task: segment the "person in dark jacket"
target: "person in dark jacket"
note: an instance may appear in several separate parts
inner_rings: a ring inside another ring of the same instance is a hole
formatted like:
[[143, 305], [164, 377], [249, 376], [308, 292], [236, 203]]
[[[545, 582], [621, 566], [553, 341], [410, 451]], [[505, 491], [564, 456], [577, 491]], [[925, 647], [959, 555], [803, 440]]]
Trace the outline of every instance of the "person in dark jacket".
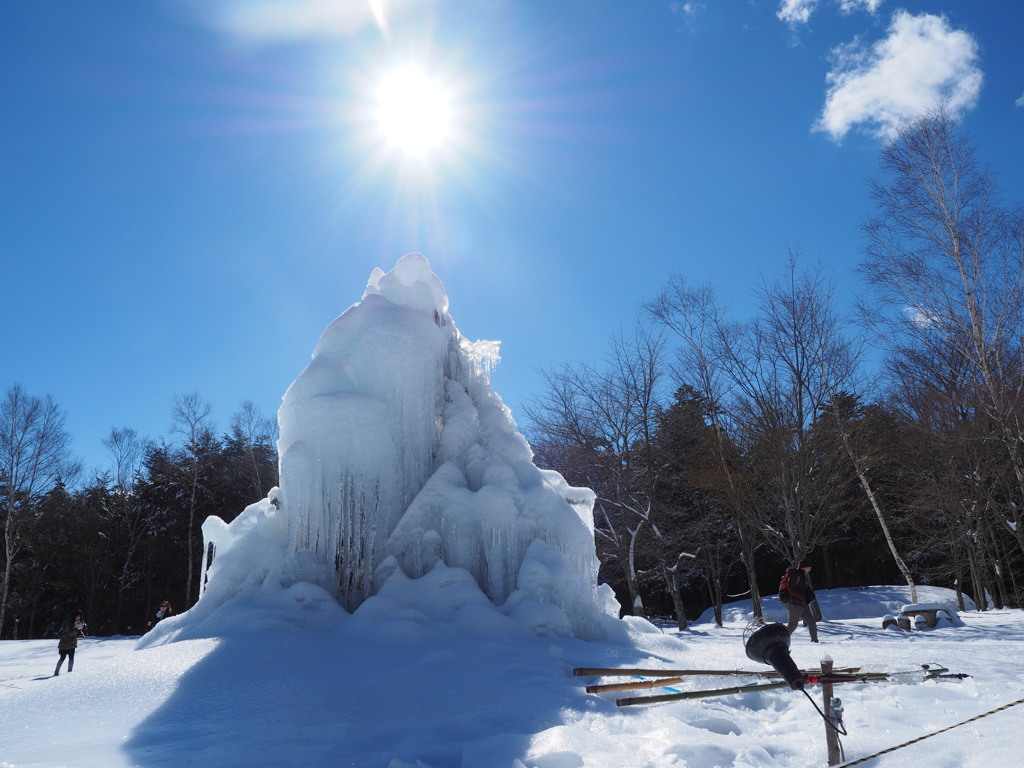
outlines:
[[75, 654], [79, 637], [86, 637], [86, 626], [81, 611], [76, 611], [61, 630], [58, 643], [59, 659], [53, 676], [58, 676], [65, 659], [68, 658], [68, 673], [73, 670]]
[[169, 601], [164, 600], [160, 605], [158, 610], [154, 616], [153, 620], [147, 623], [147, 629], [150, 629], [158, 623], [169, 616], [173, 615], [173, 609]]
[[787, 569], [785, 589], [780, 590], [780, 599], [787, 605], [788, 613], [788, 623], [787, 628], [792, 635], [802, 619], [809, 632], [811, 642], [818, 643], [816, 620], [809, 606], [814, 599], [814, 594], [807, 580], [807, 576], [811, 570], [811, 561], [805, 557], [798, 563], [796, 567]]

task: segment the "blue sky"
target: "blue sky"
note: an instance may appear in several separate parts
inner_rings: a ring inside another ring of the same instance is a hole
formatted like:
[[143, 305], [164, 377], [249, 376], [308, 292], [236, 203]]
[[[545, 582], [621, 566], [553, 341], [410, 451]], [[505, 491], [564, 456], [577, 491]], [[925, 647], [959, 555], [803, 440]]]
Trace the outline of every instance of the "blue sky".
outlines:
[[[831, 269], [840, 285], [854, 292], [862, 242], [858, 228], [870, 211], [867, 189], [887, 129], [945, 97], [995, 169], [1008, 199], [1024, 200], [1024, 64], [1020, 51], [1024, 3], [866, 0], [516, 0], [166, 0], [95, 3], [37, 0], [7, 8], [0, 30], [0, 198], [4, 297], [0, 305], [0, 388], [20, 382], [31, 394], [52, 394], [67, 411], [75, 449], [91, 470], [108, 463], [101, 441], [113, 427], [129, 426], [154, 439], [169, 433], [171, 398], [194, 391], [213, 403], [221, 429], [244, 399], [273, 414], [285, 389], [304, 367], [324, 326], [360, 297], [373, 267], [389, 269], [404, 252], [423, 252], [448, 290], [453, 316], [467, 338], [501, 340], [503, 359], [492, 381], [514, 413], [541, 388], [539, 368], [602, 357], [610, 339], [673, 274], [716, 284], [738, 318], [746, 315], [753, 286], [782, 269], [790, 245]], [[385, 141], [374, 118], [378, 83], [391, 72], [412, 65], [449, 93], [452, 126], [446, 143], [413, 158]]]

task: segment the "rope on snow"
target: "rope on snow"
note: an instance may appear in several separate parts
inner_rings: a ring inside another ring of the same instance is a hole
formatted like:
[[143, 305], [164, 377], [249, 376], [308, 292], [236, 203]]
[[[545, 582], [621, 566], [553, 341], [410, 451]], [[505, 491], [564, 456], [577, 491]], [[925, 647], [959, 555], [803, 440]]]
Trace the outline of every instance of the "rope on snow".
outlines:
[[970, 723], [999, 712], [1024, 703], [1024, 698], [1022, 698], [975, 716], [963, 721], [946, 727], [932, 733], [926, 734], [911, 740], [878, 752], [874, 754], [851, 761], [842, 763], [836, 768], [846, 768], [867, 762], [883, 755], [887, 754], [963, 725]]

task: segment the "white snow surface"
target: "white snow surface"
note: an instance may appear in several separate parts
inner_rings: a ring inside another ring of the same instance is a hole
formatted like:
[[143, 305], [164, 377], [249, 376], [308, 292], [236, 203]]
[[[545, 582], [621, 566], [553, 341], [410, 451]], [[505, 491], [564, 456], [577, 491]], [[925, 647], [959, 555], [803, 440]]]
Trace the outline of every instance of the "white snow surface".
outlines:
[[538, 632], [603, 640], [616, 631], [617, 606], [608, 586], [598, 589], [592, 513], [594, 494], [588, 489], [570, 487], [558, 473], [539, 469], [533, 463], [532, 450], [490, 384], [489, 373], [498, 358], [496, 342], [470, 342], [461, 336], [448, 311], [448, 295], [422, 255], [408, 254], [389, 273], [375, 269], [362, 297], [324, 330], [310, 362], [286, 392], [278, 415], [281, 486], [228, 525], [215, 516], [204, 523], [204, 535], [216, 553], [200, 603], [188, 613], [188, 624], [204, 621], [227, 601], [255, 592], [308, 583], [323, 587], [351, 611], [385, 587], [390, 579], [421, 578], [436, 568], [455, 567], [468, 572], [491, 601]]
[[[683, 632], [635, 619], [621, 621], [629, 636], [624, 642], [588, 641], [556, 635], [541, 637], [493, 604], [464, 569], [438, 567], [421, 579], [396, 578], [350, 615], [322, 588], [303, 583], [272, 593], [262, 589], [228, 602], [179, 641], [140, 648], [136, 638], [89, 638], [80, 642], [74, 672], [50, 678], [57, 658], [57, 640], [0, 641], [0, 765], [4, 768], [120, 768], [128, 766], [438, 768], [739, 768], [777, 766], [800, 768], [826, 765], [824, 725], [801, 692], [785, 689], [647, 706], [617, 707], [613, 698], [648, 693], [586, 694], [584, 685], [618, 679], [574, 678], [574, 666], [767, 670], [745, 658], [741, 635], [752, 614], [749, 601], [728, 605], [723, 628], [705, 617]], [[837, 666], [861, 666], [890, 672], [911, 671], [928, 662], [974, 676], [966, 680], [837, 685], [849, 734], [841, 739], [847, 760], [862, 758], [1024, 698], [1024, 613], [1014, 610], [960, 613], [965, 625], [908, 633], [881, 629], [881, 617], [910, 601], [907, 587], [875, 587], [861, 590], [820, 590], [817, 595], [826, 618], [820, 628], [821, 644], [811, 644], [802, 626], [794, 635], [790, 652], [799, 666], [810, 669], [829, 656]], [[871, 767], [984, 768], [1019, 765], [1024, 706], [1013, 706], [868, 762]], [[723, 678], [695, 677], [672, 687], [680, 690], [725, 686]], [[918, 590], [929, 603], [952, 604], [952, 592], [926, 587]], [[785, 616], [774, 597], [768, 613]], [[807, 688], [820, 702], [820, 687]], [[167, 620], [184, 626], [184, 615]]]

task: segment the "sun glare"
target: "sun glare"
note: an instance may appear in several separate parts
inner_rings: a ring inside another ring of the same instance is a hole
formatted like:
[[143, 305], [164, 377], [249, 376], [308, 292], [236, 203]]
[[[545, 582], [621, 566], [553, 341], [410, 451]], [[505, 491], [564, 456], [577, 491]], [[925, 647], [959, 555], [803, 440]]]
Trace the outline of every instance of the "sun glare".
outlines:
[[449, 95], [439, 84], [426, 76], [421, 70], [410, 68], [395, 72], [383, 81], [377, 93], [377, 118], [379, 127], [386, 140], [395, 147], [410, 155], [422, 155], [443, 145], [450, 133], [451, 108]]

